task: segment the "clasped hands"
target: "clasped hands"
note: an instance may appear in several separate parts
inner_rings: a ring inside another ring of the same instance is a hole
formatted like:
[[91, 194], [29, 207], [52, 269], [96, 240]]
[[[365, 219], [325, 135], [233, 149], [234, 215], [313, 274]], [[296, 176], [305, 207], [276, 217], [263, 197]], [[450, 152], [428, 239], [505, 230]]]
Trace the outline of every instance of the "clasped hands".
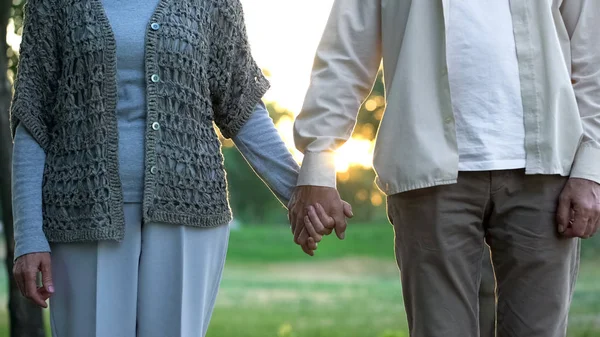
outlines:
[[[337, 237], [344, 240], [347, 225], [346, 218], [353, 217], [351, 206], [340, 198], [339, 194], [335, 188], [315, 186], [297, 186], [288, 205], [289, 211], [288, 215], [295, 243], [301, 246], [303, 251], [308, 255], [313, 256], [318, 244], [322, 239], [324, 235], [329, 235], [335, 230]], [[577, 178], [570, 178], [562, 190], [556, 210], [557, 226], [557, 231], [563, 238], [579, 238], [586, 239], [592, 237], [600, 228], [600, 184], [590, 180]]]
[[308, 255], [313, 256], [319, 242], [322, 240], [323, 236], [328, 235], [335, 231], [338, 238], [343, 240], [345, 237], [345, 232], [347, 225], [346, 218], [353, 217], [351, 206], [340, 198], [338, 191], [334, 188], [317, 186], [297, 186], [288, 205], [288, 215], [295, 243], [301, 246], [303, 251]]

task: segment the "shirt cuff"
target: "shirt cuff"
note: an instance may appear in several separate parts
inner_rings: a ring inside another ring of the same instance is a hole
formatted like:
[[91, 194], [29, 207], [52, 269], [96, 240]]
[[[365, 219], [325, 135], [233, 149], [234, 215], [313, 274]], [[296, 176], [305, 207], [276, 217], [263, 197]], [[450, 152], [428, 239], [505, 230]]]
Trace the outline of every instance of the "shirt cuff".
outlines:
[[590, 180], [600, 184], [600, 166], [597, 164], [600, 159], [600, 149], [592, 145], [588, 144], [582, 144], [578, 150], [575, 159], [571, 172], [570, 177], [573, 178], [578, 178]]
[[335, 154], [332, 152], [307, 152], [304, 156], [298, 179], [297, 186], [307, 186], [305, 185], [330, 187], [335, 188], [336, 186]]

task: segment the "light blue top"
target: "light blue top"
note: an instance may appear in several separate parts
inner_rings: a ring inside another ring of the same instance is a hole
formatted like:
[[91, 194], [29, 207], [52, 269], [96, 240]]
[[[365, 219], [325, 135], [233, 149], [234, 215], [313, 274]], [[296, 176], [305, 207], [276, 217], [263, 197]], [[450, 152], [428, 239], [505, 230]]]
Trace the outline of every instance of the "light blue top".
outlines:
[[145, 47], [145, 36], [149, 20], [158, 4], [158, 0], [103, 0], [104, 9], [110, 22], [116, 39], [118, 95], [117, 109], [119, 140], [119, 167], [120, 176], [123, 187], [123, 198], [125, 202], [142, 202], [143, 196], [144, 168], [145, 164], [144, 151], [146, 123], [146, 94], [144, 61]]
[[[117, 59], [119, 100], [117, 106], [120, 174], [125, 202], [141, 202], [143, 195], [145, 120], [144, 46], [144, 36], [148, 22], [158, 1], [128, 0], [104, 0], [103, 3], [113, 29], [117, 43]], [[13, 208], [15, 235], [15, 258], [30, 253], [51, 251], [42, 229], [42, 183], [45, 160], [45, 153], [28, 131], [20, 125], [16, 132], [13, 153]], [[297, 180], [299, 168], [281, 139], [262, 101], [256, 108], [252, 116], [233, 139], [234, 143], [253, 168], [279, 199], [282, 203], [287, 204]]]

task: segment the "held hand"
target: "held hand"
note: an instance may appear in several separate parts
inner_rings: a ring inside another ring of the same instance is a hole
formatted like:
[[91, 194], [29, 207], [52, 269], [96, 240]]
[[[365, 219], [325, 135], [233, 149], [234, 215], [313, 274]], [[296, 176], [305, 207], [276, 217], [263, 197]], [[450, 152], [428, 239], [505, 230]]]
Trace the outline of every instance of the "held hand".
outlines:
[[298, 239], [303, 228], [305, 228], [305, 218], [309, 213], [309, 206], [313, 205], [320, 204], [328, 217], [308, 228], [310, 236], [319, 242], [323, 235], [328, 235], [335, 228], [337, 234], [340, 239], [344, 239], [344, 232], [346, 228], [346, 220], [344, 214], [344, 207], [338, 192], [335, 188], [317, 186], [298, 186], [294, 191], [288, 208], [290, 221], [294, 235], [294, 241], [299, 244]]
[[585, 239], [589, 238], [595, 234], [599, 228], [600, 222], [600, 184], [590, 180], [577, 178], [570, 178], [566, 184], [560, 196], [557, 214], [558, 231], [564, 236], [570, 238], [578, 237]]
[[343, 240], [345, 237], [345, 231], [346, 227], [345, 218], [352, 218], [353, 216], [352, 209], [350, 204], [342, 200], [344, 220], [343, 228], [340, 228], [334, 218], [328, 215], [323, 206], [319, 203], [317, 203], [308, 207], [308, 211], [304, 218], [304, 229], [316, 242], [320, 242], [320, 238], [322, 237], [317, 229], [320, 228], [324, 228], [324, 235], [329, 235], [333, 231], [332, 227], [333, 225], [338, 237]]
[[[47, 308], [47, 300], [51, 297], [54, 292], [52, 281], [51, 264], [51, 260], [50, 253], [33, 253], [20, 256], [15, 262], [13, 273], [17, 284], [23, 296], [24, 296], [40, 307]], [[38, 287], [36, 281], [38, 272], [42, 272], [42, 287]]]
[[[313, 222], [330, 222], [332, 218], [326, 213], [321, 205], [317, 203], [315, 206], [309, 206], [308, 215], [305, 216], [304, 221], [304, 227], [302, 230], [298, 239], [298, 243], [302, 248], [305, 253], [311, 256], [314, 256], [314, 252], [317, 248], [317, 241], [307, 233], [314, 232], [314, 227]], [[349, 218], [353, 217], [352, 209], [350, 204], [342, 200], [344, 213], [345, 217]], [[333, 230], [329, 229], [327, 234], [330, 234]]]

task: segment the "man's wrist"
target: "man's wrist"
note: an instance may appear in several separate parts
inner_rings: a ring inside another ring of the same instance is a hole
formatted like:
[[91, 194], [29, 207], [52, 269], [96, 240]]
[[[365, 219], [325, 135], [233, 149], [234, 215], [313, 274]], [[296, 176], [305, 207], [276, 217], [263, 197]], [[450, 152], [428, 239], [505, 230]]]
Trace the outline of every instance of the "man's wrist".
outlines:
[[598, 158], [600, 158], [600, 149], [590, 144], [582, 144], [578, 150], [573, 165], [570, 176], [572, 178], [578, 178], [590, 180], [600, 184], [600, 167], [598, 164]]
[[319, 186], [336, 188], [336, 181], [335, 156], [334, 152], [307, 152], [304, 156], [298, 179], [297, 186], [304, 186], [308, 185], [315, 186]]

